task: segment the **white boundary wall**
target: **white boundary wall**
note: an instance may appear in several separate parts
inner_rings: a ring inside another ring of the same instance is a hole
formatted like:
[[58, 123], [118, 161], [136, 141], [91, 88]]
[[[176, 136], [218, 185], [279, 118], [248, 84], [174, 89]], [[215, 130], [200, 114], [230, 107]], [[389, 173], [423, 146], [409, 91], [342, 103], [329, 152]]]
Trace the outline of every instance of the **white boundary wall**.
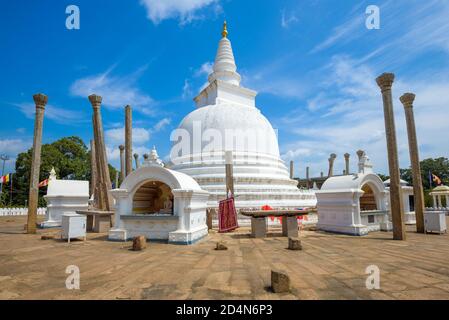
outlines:
[[[0, 208], [0, 217], [5, 216], [20, 216], [27, 215], [28, 213], [28, 208]], [[42, 207], [37, 209], [37, 214], [40, 215], [45, 215], [46, 213], [46, 208], [44, 207]]]

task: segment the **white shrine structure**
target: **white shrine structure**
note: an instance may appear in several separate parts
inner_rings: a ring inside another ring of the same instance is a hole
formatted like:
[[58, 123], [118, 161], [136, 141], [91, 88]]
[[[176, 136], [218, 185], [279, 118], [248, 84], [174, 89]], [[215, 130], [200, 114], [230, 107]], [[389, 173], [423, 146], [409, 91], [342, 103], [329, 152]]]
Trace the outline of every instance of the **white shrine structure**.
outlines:
[[331, 177], [326, 180], [320, 190], [315, 191], [317, 199], [318, 221], [317, 228], [326, 231], [360, 236], [365, 235], [372, 231], [390, 231], [392, 228], [386, 202], [386, 196], [387, 192], [384, 184], [378, 175], [374, 173], [369, 159], [364, 152], [359, 155], [359, 168], [358, 173], [349, 175]]
[[276, 208], [293, 209], [301, 207], [311, 207], [316, 205], [316, 198], [313, 191], [298, 189], [296, 180], [290, 179], [288, 170], [280, 156], [276, 133], [267, 118], [262, 115], [255, 102], [256, 92], [241, 86], [241, 77], [238, 73], [225, 23], [212, 71], [208, 78], [208, 85], [194, 98], [196, 109], [185, 117], [170, 138], [173, 143], [170, 168], [188, 175], [195, 179], [202, 188], [210, 193], [207, 204], [208, 208], [218, 208], [218, 201], [226, 199], [225, 164], [225, 152], [232, 151], [233, 157], [233, 173], [236, 208], [261, 208], [264, 204]]
[[46, 220], [39, 225], [44, 228], [55, 227], [61, 226], [62, 222], [62, 215], [68, 213], [75, 214], [77, 211], [88, 210], [89, 192], [89, 181], [65, 180], [61, 180], [57, 179], [55, 170], [52, 167], [48, 181], [47, 193], [44, 197], [47, 203]]
[[[404, 212], [404, 223], [407, 225], [411, 225], [416, 224], [416, 218], [414, 210], [414, 192], [413, 187], [408, 185], [407, 181], [401, 179], [400, 182], [402, 193], [403, 204]], [[386, 194], [386, 205], [388, 211], [389, 209], [389, 200], [390, 202], [389, 193], [390, 179], [383, 182], [386, 188], [387, 193]]]
[[170, 243], [177, 244], [192, 244], [208, 234], [208, 228], [206, 224], [206, 205], [209, 193], [201, 189], [197, 182], [188, 175], [165, 168], [163, 163], [159, 158], [154, 147], [149, 157], [141, 166], [126, 177], [119, 188], [110, 191], [116, 202], [114, 228], [109, 231], [109, 240], [125, 241], [136, 236], [144, 235], [147, 239], [158, 240], [166, 240]]
[[[444, 185], [442, 185], [435, 187], [428, 195], [432, 196], [433, 202], [433, 209], [441, 209], [445, 208], [447, 211], [449, 207], [449, 187]], [[445, 204], [443, 204], [443, 197], [445, 201]]]

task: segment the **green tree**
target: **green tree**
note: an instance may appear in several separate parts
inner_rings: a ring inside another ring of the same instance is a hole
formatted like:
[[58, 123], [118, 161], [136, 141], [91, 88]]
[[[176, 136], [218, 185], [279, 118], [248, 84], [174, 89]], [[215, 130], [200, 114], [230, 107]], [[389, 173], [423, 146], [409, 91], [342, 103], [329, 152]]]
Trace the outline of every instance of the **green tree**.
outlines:
[[[82, 140], [78, 137], [68, 137], [62, 138], [50, 144], [44, 144], [42, 147], [40, 173], [39, 182], [48, 178], [50, 171], [54, 166], [58, 179], [77, 180], [90, 180], [91, 176], [90, 159], [90, 152]], [[22, 153], [17, 156], [15, 172], [13, 179], [13, 196], [11, 204], [15, 206], [25, 206], [28, 196], [31, 167], [32, 149]], [[46, 204], [43, 197], [46, 193], [46, 188], [44, 187], [39, 189], [39, 206], [45, 206]], [[2, 195], [2, 205], [9, 205], [10, 201], [9, 193]], [[116, 169], [109, 165], [111, 178], [115, 176]]]

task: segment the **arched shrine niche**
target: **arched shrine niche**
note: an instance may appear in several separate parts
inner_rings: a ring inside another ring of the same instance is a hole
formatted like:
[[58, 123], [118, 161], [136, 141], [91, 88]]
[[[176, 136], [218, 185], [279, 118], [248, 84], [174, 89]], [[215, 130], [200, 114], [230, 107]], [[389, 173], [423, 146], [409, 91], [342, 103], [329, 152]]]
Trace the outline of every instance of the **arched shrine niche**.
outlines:
[[171, 188], [166, 184], [160, 181], [151, 180], [146, 182], [140, 186], [134, 194], [133, 199], [133, 203], [132, 212], [135, 214], [149, 215], [154, 214], [173, 214], [173, 194]]

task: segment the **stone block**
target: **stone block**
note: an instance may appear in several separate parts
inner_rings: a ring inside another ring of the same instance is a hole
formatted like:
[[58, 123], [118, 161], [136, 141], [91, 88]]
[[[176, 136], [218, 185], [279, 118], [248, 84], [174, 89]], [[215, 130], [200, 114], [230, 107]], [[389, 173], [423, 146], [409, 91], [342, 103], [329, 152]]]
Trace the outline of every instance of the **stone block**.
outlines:
[[257, 238], [266, 238], [267, 228], [266, 218], [256, 218], [252, 217], [251, 219], [251, 223], [252, 237]]
[[282, 293], [289, 292], [290, 290], [290, 280], [289, 276], [285, 272], [278, 270], [272, 270], [271, 273], [271, 287], [274, 293]]
[[51, 240], [55, 238], [55, 236], [53, 235], [42, 235], [41, 238], [41, 240]]
[[224, 242], [221, 241], [216, 243], [216, 247], [215, 250], [226, 250], [228, 249]]
[[302, 250], [302, 247], [301, 240], [298, 239], [300, 238], [294, 237], [289, 237], [288, 240], [288, 249], [291, 250]]
[[132, 250], [135, 251], [140, 251], [146, 248], [146, 240], [145, 236], [136, 236], [138, 237], [134, 237], [133, 242]]
[[298, 217], [295, 216], [291, 217], [282, 217], [282, 230], [283, 236], [292, 237], [297, 237], [299, 233], [298, 232], [298, 223], [297, 218]]

